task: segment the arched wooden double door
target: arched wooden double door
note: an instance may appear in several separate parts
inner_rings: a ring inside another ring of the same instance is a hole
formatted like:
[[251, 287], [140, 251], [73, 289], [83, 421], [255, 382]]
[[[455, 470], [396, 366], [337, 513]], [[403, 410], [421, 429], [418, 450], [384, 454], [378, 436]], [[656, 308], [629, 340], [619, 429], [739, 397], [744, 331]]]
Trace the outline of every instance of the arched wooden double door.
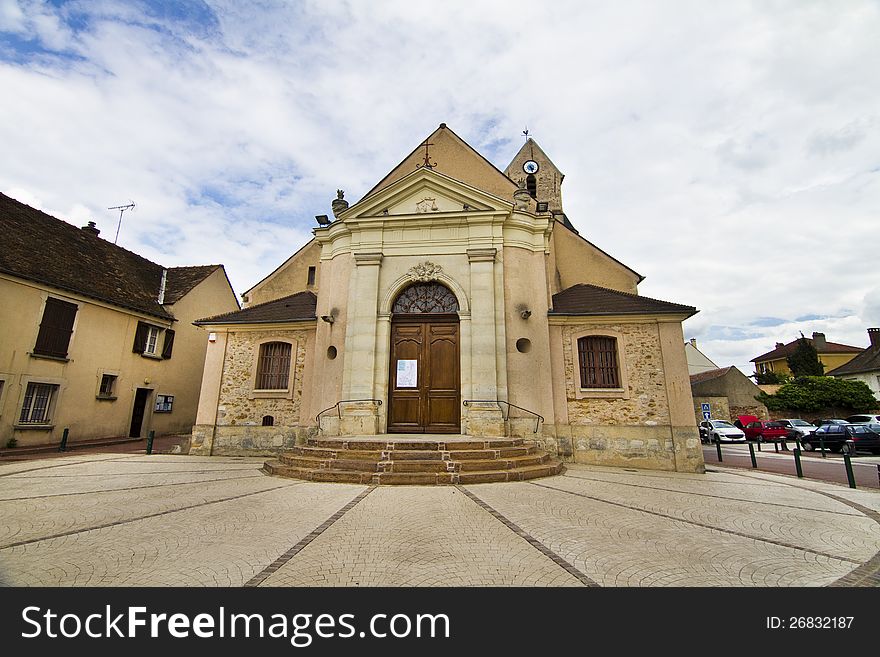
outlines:
[[391, 332], [388, 431], [392, 433], [460, 433], [460, 376], [458, 303], [454, 295], [449, 289], [438, 283], [416, 283], [405, 289], [396, 300], [392, 310], [392, 328]]

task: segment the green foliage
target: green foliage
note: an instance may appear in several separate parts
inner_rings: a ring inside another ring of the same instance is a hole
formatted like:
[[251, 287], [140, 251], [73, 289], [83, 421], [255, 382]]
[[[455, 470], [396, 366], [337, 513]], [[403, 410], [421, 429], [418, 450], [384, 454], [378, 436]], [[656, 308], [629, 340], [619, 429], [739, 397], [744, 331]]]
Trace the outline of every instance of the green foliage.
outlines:
[[7, 441], [6, 446], [7, 448], [11, 449], [16, 447], [17, 445], [17, 440], [14, 436]]
[[865, 412], [877, 407], [878, 403], [869, 387], [863, 382], [820, 376], [802, 376], [785, 385], [774, 395], [769, 395], [763, 392], [756, 396], [757, 400], [763, 403], [771, 410], [794, 410], [810, 412], [817, 412], [829, 408], [850, 409], [854, 412]]
[[774, 385], [787, 383], [790, 379], [787, 375], [771, 371], [765, 372], [755, 372], [754, 377], [757, 384], [762, 385]]
[[822, 376], [824, 373], [824, 366], [819, 359], [818, 354], [815, 348], [807, 339], [802, 336], [798, 341], [794, 352], [786, 359], [789, 368], [795, 377], [808, 376]]

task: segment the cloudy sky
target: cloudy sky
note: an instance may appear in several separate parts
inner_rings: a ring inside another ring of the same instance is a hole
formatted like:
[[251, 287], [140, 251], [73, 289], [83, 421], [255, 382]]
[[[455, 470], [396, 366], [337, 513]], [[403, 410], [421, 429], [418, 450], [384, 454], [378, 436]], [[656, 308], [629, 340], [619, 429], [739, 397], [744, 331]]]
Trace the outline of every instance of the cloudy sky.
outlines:
[[106, 208], [134, 201], [138, 207], [123, 220], [118, 243], [164, 265], [223, 263], [238, 294], [265, 276], [309, 238], [315, 215], [327, 213], [337, 187], [356, 200], [443, 121], [501, 169], [516, 153], [526, 126], [566, 176], [563, 192], [566, 213], [583, 235], [645, 276], [640, 294], [699, 307], [684, 329], [718, 365], [734, 364], [750, 374], [749, 359], [804, 332], [825, 331], [828, 340], [866, 347], [868, 326], [880, 326], [880, 78], [880, 4], [874, 1], [818, 2], [515, 2], [325, 1], [289, 2], [91, 0], [63, 2], [0, 0], [0, 191], [80, 226], [91, 218], [111, 241], [120, 215]]

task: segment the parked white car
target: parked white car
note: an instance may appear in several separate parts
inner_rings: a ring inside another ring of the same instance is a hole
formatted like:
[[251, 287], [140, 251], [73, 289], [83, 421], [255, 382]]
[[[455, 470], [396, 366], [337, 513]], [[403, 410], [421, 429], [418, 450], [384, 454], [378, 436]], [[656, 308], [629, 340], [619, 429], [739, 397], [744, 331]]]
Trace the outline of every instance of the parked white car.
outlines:
[[775, 421], [781, 424], [787, 428], [800, 434], [800, 439], [815, 432], [818, 427], [805, 421], [802, 419], [780, 419]]
[[746, 438], [744, 432], [727, 421], [719, 420], [707, 420], [700, 423], [699, 428], [702, 442], [745, 442]]

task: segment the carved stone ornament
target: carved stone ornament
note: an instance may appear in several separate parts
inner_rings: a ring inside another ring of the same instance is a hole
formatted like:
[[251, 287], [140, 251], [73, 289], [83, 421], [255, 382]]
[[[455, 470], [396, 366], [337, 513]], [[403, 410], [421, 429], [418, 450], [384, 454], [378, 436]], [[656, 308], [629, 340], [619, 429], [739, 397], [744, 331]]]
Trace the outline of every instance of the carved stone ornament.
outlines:
[[419, 201], [416, 205], [416, 209], [418, 213], [426, 213], [430, 211], [440, 211], [436, 204], [436, 198], [427, 197]]
[[442, 273], [442, 266], [429, 262], [422, 263], [411, 268], [408, 273], [415, 281], [426, 282], [437, 280], [438, 276]]
[[529, 192], [524, 187], [519, 187], [513, 194], [514, 199], [516, 206], [515, 210], [522, 211], [528, 211], [531, 199], [532, 198]]

